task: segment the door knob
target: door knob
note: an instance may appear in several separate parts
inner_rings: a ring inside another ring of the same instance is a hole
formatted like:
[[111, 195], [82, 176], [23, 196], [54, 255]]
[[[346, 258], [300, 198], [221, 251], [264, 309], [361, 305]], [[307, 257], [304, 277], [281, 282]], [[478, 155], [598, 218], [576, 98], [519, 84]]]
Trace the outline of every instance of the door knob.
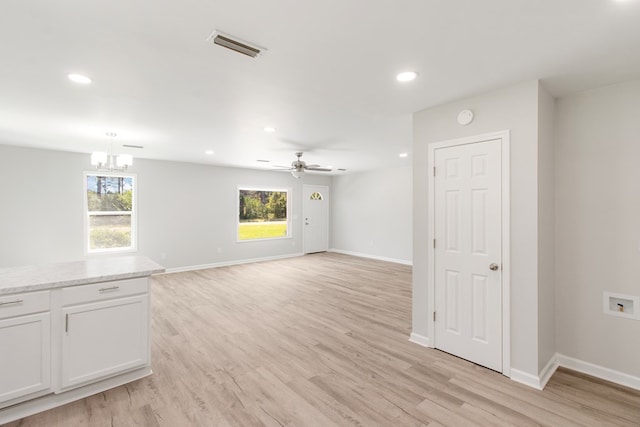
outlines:
[[489, 269], [493, 271], [497, 271], [499, 269], [499, 265], [495, 263], [491, 263], [489, 266]]

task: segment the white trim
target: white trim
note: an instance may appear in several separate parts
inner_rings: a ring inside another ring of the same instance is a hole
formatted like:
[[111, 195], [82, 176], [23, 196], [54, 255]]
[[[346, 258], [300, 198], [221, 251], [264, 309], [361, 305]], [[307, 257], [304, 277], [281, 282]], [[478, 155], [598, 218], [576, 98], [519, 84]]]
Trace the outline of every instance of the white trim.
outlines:
[[0, 424], [4, 424], [47, 410], [114, 388], [145, 377], [152, 374], [152, 370], [148, 367], [144, 367], [118, 376], [106, 379], [102, 381], [77, 388], [58, 394], [51, 393], [41, 397], [1, 409], [0, 410]]
[[558, 360], [557, 353], [552, 356], [548, 362], [539, 374], [539, 389], [542, 390], [546, 385], [560, 365]]
[[511, 206], [510, 195], [510, 133], [508, 130], [500, 132], [502, 140], [501, 146], [502, 150], [501, 158], [502, 162], [502, 263], [502, 298], [503, 302], [502, 307], [503, 311], [502, 315], [503, 319], [502, 331], [503, 337], [503, 368], [502, 373], [507, 376], [510, 376], [511, 364], [511, 356], [510, 300], [510, 245], [511, 241], [510, 234], [510, 210]]
[[362, 253], [350, 251], [343, 250], [334, 248], [330, 248], [327, 252], [332, 252], [342, 254], [359, 257], [372, 259], [389, 262], [405, 265], [411, 266], [412, 262], [410, 261], [380, 256]]
[[412, 332], [410, 335], [409, 341], [416, 344], [420, 345], [424, 347], [430, 347], [429, 342], [429, 338], [425, 336]]
[[193, 271], [205, 269], [222, 267], [236, 265], [269, 261], [303, 256], [303, 253], [292, 253], [294, 254], [289, 254], [274, 256], [258, 258], [247, 259], [228, 261], [222, 262], [188, 266], [181, 267], [167, 268], [164, 273], [159, 274], [168, 274], [173, 273]]
[[562, 367], [589, 375], [604, 380], [638, 390], [640, 390], [640, 377], [634, 376], [618, 371], [574, 358], [556, 353], [549, 361], [537, 377], [516, 369], [511, 369], [511, 379], [515, 381], [537, 389], [542, 390], [546, 385], [556, 371], [558, 367]]
[[621, 385], [635, 389], [640, 391], [640, 377], [630, 375], [625, 373], [601, 366], [560, 354], [556, 354], [556, 357], [560, 366], [580, 372]]
[[[502, 217], [502, 337], [502, 374], [511, 377], [510, 346], [510, 200], [510, 130], [496, 132], [427, 144], [428, 145], [428, 242], [434, 241], [435, 233], [435, 180], [431, 172], [435, 166], [435, 150], [437, 149], [500, 139], [501, 143], [501, 151], [502, 173], [501, 179]], [[428, 290], [427, 313], [433, 313], [434, 309], [435, 288], [434, 249], [432, 244], [428, 244], [427, 264], [431, 271], [429, 275], [427, 284]], [[435, 327], [432, 315], [427, 315], [427, 332], [429, 337], [434, 337], [430, 342], [430, 347], [435, 348]]]
[[512, 368], [510, 371], [511, 374], [510, 379], [514, 381], [528, 386], [540, 390], [542, 390], [540, 378], [537, 376]]

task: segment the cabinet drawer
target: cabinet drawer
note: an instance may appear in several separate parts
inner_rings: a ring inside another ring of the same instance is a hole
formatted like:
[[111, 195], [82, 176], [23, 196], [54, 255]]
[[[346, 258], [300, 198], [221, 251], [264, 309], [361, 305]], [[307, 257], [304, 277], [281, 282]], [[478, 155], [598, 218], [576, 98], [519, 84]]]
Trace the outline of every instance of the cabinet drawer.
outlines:
[[0, 296], [0, 318], [4, 318], [40, 312], [46, 311], [50, 310], [50, 291], [39, 291], [41, 292], [25, 293]]
[[148, 278], [143, 277], [141, 278], [129, 279], [125, 280], [105, 282], [100, 283], [63, 288], [62, 293], [62, 302], [64, 306], [95, 301], [99, 301], [127, 296], [148, 293]]

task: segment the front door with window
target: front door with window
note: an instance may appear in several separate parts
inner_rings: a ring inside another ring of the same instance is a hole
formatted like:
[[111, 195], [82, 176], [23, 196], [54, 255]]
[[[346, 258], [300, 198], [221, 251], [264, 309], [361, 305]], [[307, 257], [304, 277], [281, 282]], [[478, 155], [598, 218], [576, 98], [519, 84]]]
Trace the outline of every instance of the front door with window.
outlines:
[[435, 248], [434, 253], [435, 287], [435, 347], [492, 369], [502, 372], [502, 299], [501, 254], [502, 250], [501, 195], [501, 139], [444, 147], [435, 150], [434, 207]]
[[328, 247], [329, 204], [329, 189], [327, 186], [313, 185], [303, 185], [303, 207], [304, 253], [311, 253], [327, 251]]

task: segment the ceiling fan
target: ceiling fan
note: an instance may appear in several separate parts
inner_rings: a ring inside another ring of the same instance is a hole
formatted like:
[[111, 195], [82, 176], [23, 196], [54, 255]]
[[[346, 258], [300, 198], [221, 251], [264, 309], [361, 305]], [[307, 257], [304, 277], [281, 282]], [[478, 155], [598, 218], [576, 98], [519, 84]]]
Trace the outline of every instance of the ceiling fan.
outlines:
[[280, 169], [291, 171], [291, 173], [296, 179], [300, 179], [306, 171], [321, 172], [330, 172], [333, 170], [330, 168], [324, 168], [317, 164], [307, 165], [306, 162], [301, 160], [303, 152], [297, 152], [295, 153], [297, 160], [293, 161], [290, 166], [273, 166]]

